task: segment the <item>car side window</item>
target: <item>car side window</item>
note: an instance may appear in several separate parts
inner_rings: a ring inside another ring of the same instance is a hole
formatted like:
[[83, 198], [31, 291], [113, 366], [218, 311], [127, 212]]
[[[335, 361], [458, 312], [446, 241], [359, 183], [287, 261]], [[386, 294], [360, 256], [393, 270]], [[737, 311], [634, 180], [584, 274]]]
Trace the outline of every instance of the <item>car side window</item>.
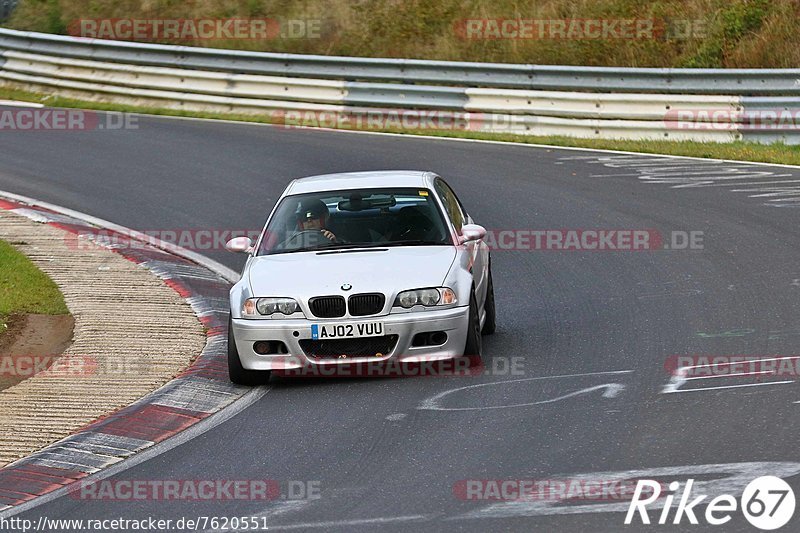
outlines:
[[435, 187], [444, 204], [449, 216], [459, 234], [463, 226], [466, 222], [467, 218], [462, 206], [452, 189], [439, 177], [435, 182]]

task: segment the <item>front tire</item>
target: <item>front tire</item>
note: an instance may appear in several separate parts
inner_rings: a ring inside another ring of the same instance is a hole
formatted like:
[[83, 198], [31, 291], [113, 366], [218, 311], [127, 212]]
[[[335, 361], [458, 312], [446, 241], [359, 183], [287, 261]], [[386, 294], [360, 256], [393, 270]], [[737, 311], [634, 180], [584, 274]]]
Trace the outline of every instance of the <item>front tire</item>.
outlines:
[[488, 274], [488, 282], [487, 293], [484, 304], [485, 318], [484, 325], [482, 329], [482, 334], [487, 335], [493, 334], [496, 330], [496, 308], [491, 270], [490, 267]]
[[236, 345], [232, 325], [232, 318], [229, 318], [228, 329], [228, 368], [230, 381], [239, 385], [254, 386], [266, 384], [270, 377], [271, 371], [253, 370], [245, 369], [242, 365]]
[[478, 308], [474, 292], [473, 290], [470, 295], [469, 313], [467, 338], [463, 356], [471, 358], [475, 358], [478, 362], [482, 360], [482, 341], [480, 324], [478, 312]]

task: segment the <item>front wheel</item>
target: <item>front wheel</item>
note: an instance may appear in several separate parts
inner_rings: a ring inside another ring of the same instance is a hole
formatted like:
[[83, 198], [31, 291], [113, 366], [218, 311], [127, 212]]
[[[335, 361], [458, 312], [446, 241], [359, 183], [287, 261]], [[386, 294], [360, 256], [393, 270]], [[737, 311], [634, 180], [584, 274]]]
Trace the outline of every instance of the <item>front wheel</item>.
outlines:
[[479, 362], [482, 357], [482, 341], [480, 324], [478, 312], [478, 308], [474, 292], [473, 290], [470, 295], [468, 327], [466, 344], [464, 350], [464, 357], [474, 358]]
[[240, 385], [254, 386], [266, 384], [270, 378], [271, 372], [269, 371], [245, 369], [242, 365], [236, 345], [232, 325], [232, 318], [229, 318], [228, 329], [228, 351], [227, 349], [229, 377], [231, 382]]
[[484, 325], [482, 329], [482, 334], [488, 335], [493, 334], [496, 330], [496, 308], [493, 285], [491, 270], [490, 267], [488, 274], [488, 283], [487, 292], [484, 305], [485, 317]]

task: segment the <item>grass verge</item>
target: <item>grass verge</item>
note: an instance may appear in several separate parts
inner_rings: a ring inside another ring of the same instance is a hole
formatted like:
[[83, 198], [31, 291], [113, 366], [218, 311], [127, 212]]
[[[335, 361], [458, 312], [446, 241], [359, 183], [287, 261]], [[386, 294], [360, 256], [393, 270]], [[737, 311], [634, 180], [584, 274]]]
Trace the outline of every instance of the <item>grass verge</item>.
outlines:
[[[779, 164], [800, 165], [800, 145], [787, 145], [782, 143], [762, 144], [741, 141], [726, 143], [687, 141], [585, 139], [557, 136], [536, 136], [458, 131], [398, 129], [377, 129], [372, 131], [412, 135], [422, 135], [455, 138], [464, 138], [532, 144], [612, 150], [730, 160], [748, 161]], [[42, 103], [51, 107], [76, 108], [105, 111], [111, 111], [222, 120], [228, 120], [269, 124], [274, 122], [269, 114], [257, 115], [230, 114], [187, 111], [153, 107], [144, 107], [79, 100], [0, 87], [0, 99]]]
[[[800, 62], [800, 49], [797, 45], [798, 0], [659, 0], [647, 3], [640, 0], [337, 0], [212, 0], [192, 1], [158, 0], [21, 0], [6, 25], [17, 29], [77, 35], [134, 38], [108, 28], [87, 32], [79, 22], [101, 19], [177, 20], [271, 18], [280, 25], [280, 31], [268, 37], [238, 39], [218, 31], [205, 38], [190, 38], [191, 31], [169, 38], [165, 31], [141, 39], [184, 45], [309, 54], [460, 60], [464, 61], [617, 66], [761, 68], [795, 68]], [[530, 30], [500, 31], [499, 20], [528, 21]], [[644, 32], [619, 32], [632, 21], [644, 22]], [[579, 21], [611, 25], [612, 30], [594, 30]]]
[[35, 314], [60, 315], [69, 314], [63, 296], [54, 282], [43, 272], [36, 267], [26, 256], [21, 253], [10, 243], [0, 240], [0, 303], [0, 337], [7, 330], [6, 320], [13, 315], [30, 313]]

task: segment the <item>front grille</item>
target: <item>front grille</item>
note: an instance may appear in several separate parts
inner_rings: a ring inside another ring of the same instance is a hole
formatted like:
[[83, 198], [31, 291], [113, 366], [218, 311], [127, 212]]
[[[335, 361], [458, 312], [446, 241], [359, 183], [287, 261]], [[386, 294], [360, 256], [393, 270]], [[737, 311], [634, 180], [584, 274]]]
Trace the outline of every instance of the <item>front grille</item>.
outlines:
[[373, 357], [379, 354], [386, 356], [394, 349], [398, 339], [398, 335], [386, 335], [384, 336], [349, 339], [338, 339], [318, 340], [304, 339], [299, 341], [301, 347], [306, 355], [310, 357], [337, 358], [342, 355], [349, 357]]
[[323, 318], [333, 318], [345, 316], [346, 306], [344, 297], [340, 296], [324, 296], [309, 299], [309, 306], [311, 311], [316, 317]]
[[349, 297], [348, 302], [349, 314], [352, 316], [363, 316], [376, 314], [381, 312], [384, 306], [385, 300], [384, 294], [378, 293], [367, 293], [365, 294], [357, 294]]

